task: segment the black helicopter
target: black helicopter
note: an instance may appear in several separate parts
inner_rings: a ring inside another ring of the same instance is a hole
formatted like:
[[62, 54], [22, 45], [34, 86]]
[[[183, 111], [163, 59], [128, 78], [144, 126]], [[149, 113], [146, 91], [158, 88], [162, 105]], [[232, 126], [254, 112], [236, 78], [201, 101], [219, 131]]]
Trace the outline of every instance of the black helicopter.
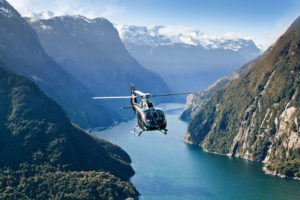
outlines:
[[[131, 133], [135, 133], [138, 137], [139, 136], [145, 131], [151, 131], [156, 130], [160, 131], [165, 134], [167, 134], [167, 123], [166, 118], [164, 113], [161, 109], [155, 108], [153, 104], [149, 99], [151, 97], [176, 95], [189, 94], [194, 92], [177, 93], [165, 94], [156, 94], [144, 93], [140, 91], [135, 90], [135, 87], [132, 83], [131, 88], [131, 96], [124, 96], [102, 97], [93, 97], [93, 99], [115, 99], [130, 98], [131, 106], [127, 107], [122, 107], [122, 109], [132, 109], [137, 115], [137, 125], [134, 126], [131, 132]], [[139, 104], [137, 100], [139, 98], [144, 98], [142, 99], [141, 100]]]

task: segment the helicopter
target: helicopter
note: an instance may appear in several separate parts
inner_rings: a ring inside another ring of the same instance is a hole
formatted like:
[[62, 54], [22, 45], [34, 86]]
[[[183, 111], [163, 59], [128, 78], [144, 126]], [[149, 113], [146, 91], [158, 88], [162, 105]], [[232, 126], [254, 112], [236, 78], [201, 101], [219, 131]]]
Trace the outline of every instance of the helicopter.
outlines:
[[[134, 84], [131, 84], [131, 96], [122, 96], [100, 97], [93, 97], [93, 99], [122, 99], [126, 98], [130, 99], [131, 106], [125, 107], [120, 107], [123, 109], [131, 109], [136, 113], [137, 119], [137, 123], [133, 128], [131, 132], [139, 136], [145, 131], [153, 131], [157, 130], [161, 132], [166, 135], [168, 131], [167, 128], [167, 123], [165, 114], [161, 109], [155, 108], [153, 103], [149, 100], [151, 96], [152, 97], [163, 96], [180, 95], [194, 93], [194, 92], [175, 93], [165, 94], [156, 94], [144, 93], [140, 91], [136, 90]], [[141, 98], [140, 102], [139, 104], [137, 98]]]

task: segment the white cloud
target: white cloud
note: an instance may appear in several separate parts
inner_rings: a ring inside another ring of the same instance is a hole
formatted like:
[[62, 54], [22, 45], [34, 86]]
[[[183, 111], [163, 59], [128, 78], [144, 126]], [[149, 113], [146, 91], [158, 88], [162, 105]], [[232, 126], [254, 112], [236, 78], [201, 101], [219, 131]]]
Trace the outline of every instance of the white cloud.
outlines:
[[32, 12], [35, 13], [39, 13], [49, 11], [53, 12], [54, 16], [69, 15], [81, 15], [85, 16], [89, 18], [101, 17], [105, 17], [113, 20], [113, 19], [122, 15], [125, 9], [123, 7], [116, 4], [116, 1], [100, 0], [95, 1], [91, 0], [84, 0], [86, 1], [80, 0], [8, 0], [8, 2], [12, 4], [21, 14], [23, 16], [32, 16]]

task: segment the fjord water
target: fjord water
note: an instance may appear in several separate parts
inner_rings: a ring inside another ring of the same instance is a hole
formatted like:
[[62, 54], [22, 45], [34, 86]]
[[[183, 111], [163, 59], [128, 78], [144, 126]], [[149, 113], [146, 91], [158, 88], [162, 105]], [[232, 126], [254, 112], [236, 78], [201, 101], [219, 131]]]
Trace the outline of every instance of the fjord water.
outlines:
[[300, 199], [300, 181], [288, 179], [283, 179], [264, 174], [261, 170], [262, 165], [258, 163], [230, 157], [203, 152], [199, 147], [185, 144], [183, 140], [187, 129], [188, 124], [178, 119], [180, 113], [183, 109], [183, 104], [166, 104], [161, 106], [167, 109], [167, 119], [169, 132], [167, 136], [159, 132], [145, 132], [139, 137], [129, 133], [136, 122], [133, 120], [117, 125], [107, 130], [93, 133], [118, 145], [128, 152], [132, 160], [132, 165], [136, 173], [131, 180], [141, 194], [140, 199], [145, 200], [202, 200], [219, 200], [247, 199], [251, 200], [255, 199], [260, 200], [295, 200]]

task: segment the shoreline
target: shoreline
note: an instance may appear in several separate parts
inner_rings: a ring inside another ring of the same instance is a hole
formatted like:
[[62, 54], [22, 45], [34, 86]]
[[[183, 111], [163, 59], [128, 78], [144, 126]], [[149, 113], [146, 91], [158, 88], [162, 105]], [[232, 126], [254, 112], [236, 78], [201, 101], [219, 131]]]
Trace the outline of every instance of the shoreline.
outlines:
[[209, 151], [202, 146], [201, 144], [197, 144], [193, 143], [190, 139], [190, 135], [191, 134], [187, 133], [184, 139], [184, 143], [185, 143], [189, 145], [193, 145], [199, 147], [205, 152], [219, 155], [231, 157], [238, 158], [240, 158], [248, 161], [257, 162], [265, 165], [260, 169], [267, 175], [270, 175], [281, 178], [297, 180], [298, 181], [300, 181], [300, 177], [289, 177], [285, 175], [277, 173], [275, 172], [277, 171], [271, 171], [266, 168], [266, 164], [262, 162], [256, 161], [241, 157], [231, 156], [231, 154], [224, 154], [216, 152]]

